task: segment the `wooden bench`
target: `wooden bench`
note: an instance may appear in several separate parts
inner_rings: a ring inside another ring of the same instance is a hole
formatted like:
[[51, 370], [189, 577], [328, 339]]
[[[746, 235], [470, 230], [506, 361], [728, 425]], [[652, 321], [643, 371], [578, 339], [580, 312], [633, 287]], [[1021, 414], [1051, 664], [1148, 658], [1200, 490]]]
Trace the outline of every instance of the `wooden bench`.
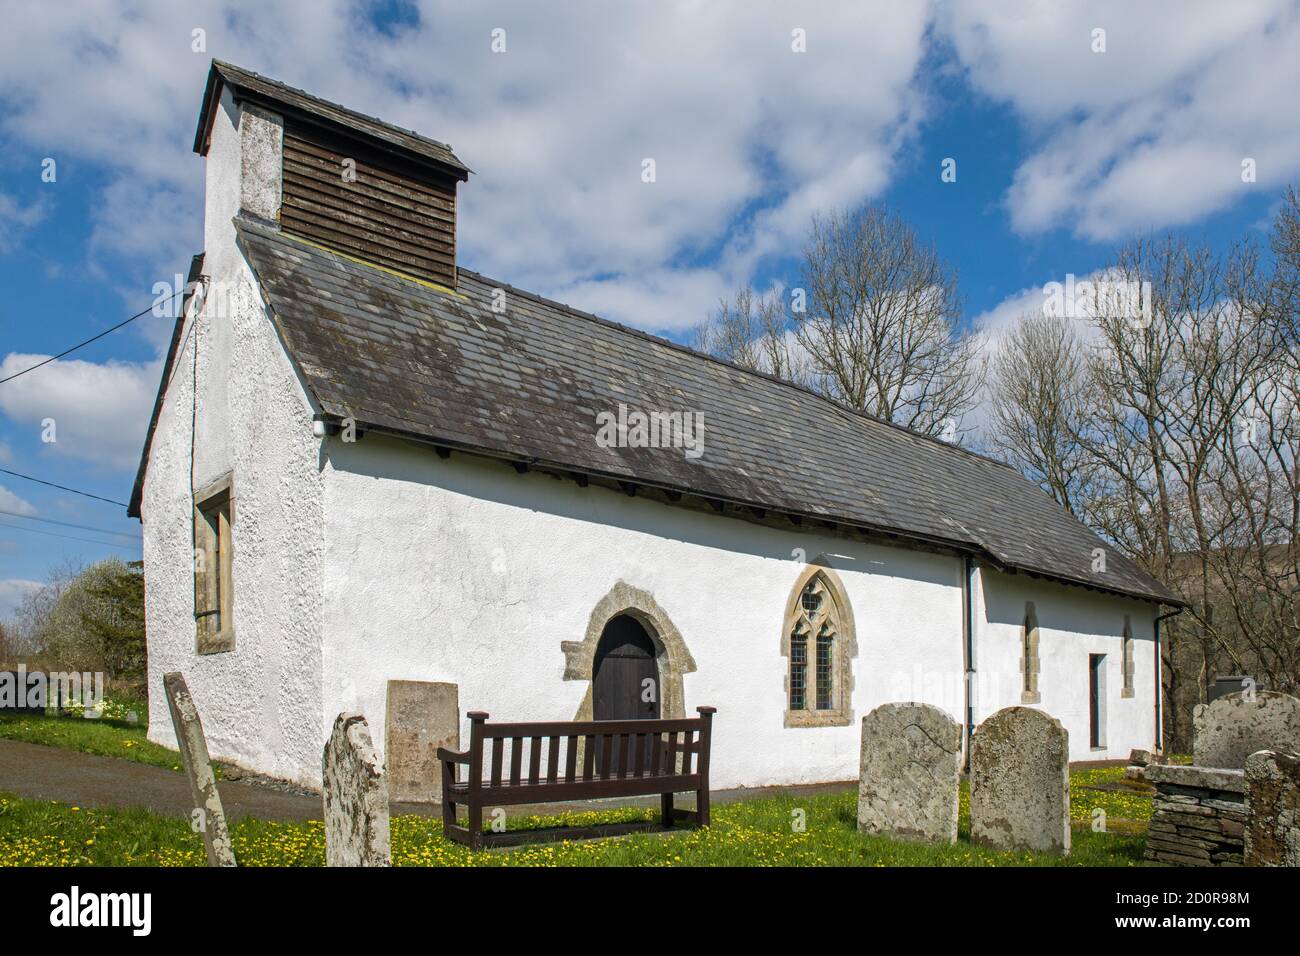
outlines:
[[[471, 711], [470, 749], [462, 753], [439, 747], [437, 755], [442, 764], [444, 834], [472, 848], [593, 835], [608, 835], [611, 827], [595, 833], [589, 827], [483, 833], [483, 808], [634, 796], [661, 795], [662, 827], [666, 828], [681, 820], [705, 827], [709, 822], [709, 765], [711, 719], [717, 708], [699, 706], [697, 718], [559, 722], [488, 723], [488, 712]], [[696, 811], [675, 809], [674, 793], [696, 791]], [[468, 826], [457, 822], [457, 806], [463, 804], [468, 809]], [[648, 828], [645, 823], [620, 827], [622, 832]], [[526, 770], [523, 759], [525, 748], [529, 752]], [[458, 772], [462, 766], [467, 769], [463, 779]], [[509, 743], [508, 770], [505, 755]]]

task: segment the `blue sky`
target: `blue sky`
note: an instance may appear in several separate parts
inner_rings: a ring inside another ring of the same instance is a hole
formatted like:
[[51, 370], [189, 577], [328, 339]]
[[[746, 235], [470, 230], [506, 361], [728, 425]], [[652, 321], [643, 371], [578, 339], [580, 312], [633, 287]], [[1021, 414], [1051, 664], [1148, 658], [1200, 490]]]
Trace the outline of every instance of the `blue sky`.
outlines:
[[[175, 3], [3, 4], [0, 77], [0, 379], [143, 310], [202, 245], [203, 160], [189, 151], [208, 61], [218, 56], [451, 143], [475, 174], [461, 190], [460, 253], [464, 266], [677, 339], [741, 283], [793, 285], [798, 247], [812, 211], [887, 201], [958, 269], [967, 325], [995, 333], [1054, 281], [1102, 268], [1116, 245], [1152, 230], [1179, 229], [1217, 246], [1264, 230], [1285, 186], [1300, 178], [1300, 123], [1290, 102], [1300, 85], [1300, 15], [1295, 2], [1006, 3], [600, 4], [405, 2]], [[172, 322], [153, 314], [73, 355], [0, 386], [0, 467], [124, 502], [128, 498]], [[139, 527], [123, 509], [0, 473], [0, 618], [60, 561], [139, 556]], [[940, 180], [943, 159], [957, 160], [957, 182]], [[657, 182], [639, 179], [645, 157], [656, 159]], [[1255, 161], [1256, 181], [1242, 182], [1241, 162]], [[504, 30], [505, 52], [492, 52], [493, 30]], [[54, 182], [41, 178], [46, 158], [56, 162]], [[55, 442], [41, 441], [47, 419], [55, 421]]]

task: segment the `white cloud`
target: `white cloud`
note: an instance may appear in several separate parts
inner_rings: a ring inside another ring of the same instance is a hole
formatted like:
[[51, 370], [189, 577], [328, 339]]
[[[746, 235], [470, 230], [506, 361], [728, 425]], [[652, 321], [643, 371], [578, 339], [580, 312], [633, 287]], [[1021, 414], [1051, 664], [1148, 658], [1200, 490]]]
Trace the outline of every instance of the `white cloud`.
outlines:
[[38, 590], [43, 586], [40, 582], [23, 579], [0, 579], [0, 620], [10, 618], [14, 613], [25, 596], [32, 591]]
[[[452, 144], [476, 173], [461, 190], [459, 253], [467, 267], [632, 324], [670, 331], [692, 325], [712, 308], [718, 291], [752, 280], [765, 257], [790, 251], [804, 233], [813, 210], [873, 199], [888, 186], [901, 150], [929, 112], [920, 70], [934, 31], [947, 40], [976, 90], [1011, 106], [1028, 124], [1029, 155], [1018, 161], [1006, 199], [1014, 227], [1028, 233], [1062, 227], [1094, 239], [1113, 239], [1127, 230], [1191, 222], [1256, 189], [1272, 190], [1300, 171], [1300, 129], [1278, 92], [1300, 88], [1300, 17], [1286, 0], [1199, 4], [1192, 16], [1180, 0], [1031, 3], [786, 4], [781, 2], [616, 4], [583, 0], [553, 6], [520, 0], [484, 6], [449, 0], [423, 1], [418, 24], [381, 34], [351, 0], [134, 2], [15, 7], [0, 38], [0, 133], [45, 155], [94, 163], [106, 182], [90, 218], [92, 256], [109, 262], [116, 255], [168, 279], [200, 243], [203, 162], [189, 150], [210, 57], [227, 59]], [[1259, 184], [1240, 183], [1240, 162], [1256, 159]], [[1092, 30], [1107, 29], [1107, 53], [1091, 52]], [[656, 160], [657, 183], [640, 181], [644, 158]], [[791, 52], [793, 29], [806, 30], [807, 53]], [[494, 28], [506, 30], [506, 53], [490, 51]], [[206, 29], [206, 51], [190, 49], [195, 28]]]
[[[0, 86], [7, 94], [0, 130], [51, 155], [79, 155], [113, 171], [92, 220], [95, 254], [127, 254], [168, 276], [200, 236], [202, 162], [189, 151], [209, 55], [226, 59], [451, 143], [477, 174], [461, 189], [460, 250], [465, 266], [581, 306], [613, 309], [612, 318], [656, 328], [679, 328], [698, 322], [713, 304], [715, 288], [748, 281], [757, 260], [804, 230], [812, 207], [855, 204], [884, 188], [894, 153], [924, 110], [911, 84], [925, 47], [928, 7], [923, 4], [790, 6], [771, 0], [739, 6], [682, 2], [631, 6], [589, 1], [544, 6], [524, 0], [484, 7], [450, 0], [423, 3], [420, 24], [386, 36], [366, 26], [353, 3], [152, 3], [108, 3], [13, 10], [0, 41]], [[722, 260], [719, 279], [705, 281], [688, 264], [703, 252]], [[207, 29], [207, 53], [191, 53], [191, 30]], [[507, 53], [491, 53], [491, 30], [506, 30]], [[642, 159], [657, 163], [657, 183], [641, 182]], [[806, 30], [807, 53], [791, 52], [791, 32]]]
[[32, 516], [36, 514], [36, 508], [24, 499], [0, 484], [0, 510], [24, 516]]
[[[1112, 240], [1135, 230], [1184, 225], [1219, 210], [1254, 190], [1273, 191], [1300, 173], [1300, 125], [1278, 92], [1300, 88], [1300, 12], [1289, 0], [1263, 0], [1190, 6], [1177, 0], [994, 4], [954, 1], [942, 4], [937, 21], [978, 90], [1012, 105], [1029, 124], [1035, 150], [1017, 169], [1006, 198], [1014, 227], [1026, 234], [1061, 227], [1093, 240]], [[1242, 160], [1256, 160], [1257, 184], [1242, 183]], [[1106, 30], [1106, 52], [1092, 52], [1093, 30]]]
[[6, 193], [0, 193], [0, 253], [6, 253], [13, 249], [22, 234], [41, 222], [49, 212], [49, 203], [41, 197], [29, 204], [22, 204]]
[[[103, 364], [76, 360], [59, 360], [11, 381], [0, 390], [0, 411], [19, 426], [30, 428], [34, 436], [40, 435], [45, 419], [53, 419], [56, 440], [45, 446], [51, 453], [93, 462], [110, 469], [129, 470], [137, 464], [161, 372], [161, 362], [137, 363], [111, 361]], [[0, 378], [37, 363], [48, 356], [9, 353], [0, 364]]]

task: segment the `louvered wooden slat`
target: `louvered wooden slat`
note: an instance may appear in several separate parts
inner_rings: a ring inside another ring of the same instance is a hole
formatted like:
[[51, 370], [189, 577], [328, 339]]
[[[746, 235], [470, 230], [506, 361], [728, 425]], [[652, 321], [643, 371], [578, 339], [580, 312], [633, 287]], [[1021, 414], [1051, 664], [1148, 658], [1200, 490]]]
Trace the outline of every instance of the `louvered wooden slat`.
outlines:
[[[449, 286], [455, 285], [455, 180], [425, 172], [418, 175], [350, 142], [333, 141], [319, 129], [287, 127], [285, 131], [281, 223], [285, 231], [386, 269]], [[344, 181], [344, 160], [355, 161], [355, 180]]]

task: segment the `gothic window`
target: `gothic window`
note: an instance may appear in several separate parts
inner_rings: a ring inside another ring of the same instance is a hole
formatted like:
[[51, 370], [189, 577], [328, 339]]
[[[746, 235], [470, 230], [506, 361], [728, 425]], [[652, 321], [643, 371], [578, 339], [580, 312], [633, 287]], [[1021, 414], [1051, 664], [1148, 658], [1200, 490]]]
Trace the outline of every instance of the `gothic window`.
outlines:
[[801, 575], [788, 603], [783, 636], [783, 649], [788, 659], [786, 726], [837, 726], [851, 723], [851, 659], [856, 653], [851, 613], [841, 583], [830, 568], [812, 566]]
[[1022, 703], [1039, 703], [1041, 699], [1039, 685], [1040, 662], [1039, 657], [1039, 626], [1033, 601], [1026, 604], [1021, 636], [1021, 647]]

